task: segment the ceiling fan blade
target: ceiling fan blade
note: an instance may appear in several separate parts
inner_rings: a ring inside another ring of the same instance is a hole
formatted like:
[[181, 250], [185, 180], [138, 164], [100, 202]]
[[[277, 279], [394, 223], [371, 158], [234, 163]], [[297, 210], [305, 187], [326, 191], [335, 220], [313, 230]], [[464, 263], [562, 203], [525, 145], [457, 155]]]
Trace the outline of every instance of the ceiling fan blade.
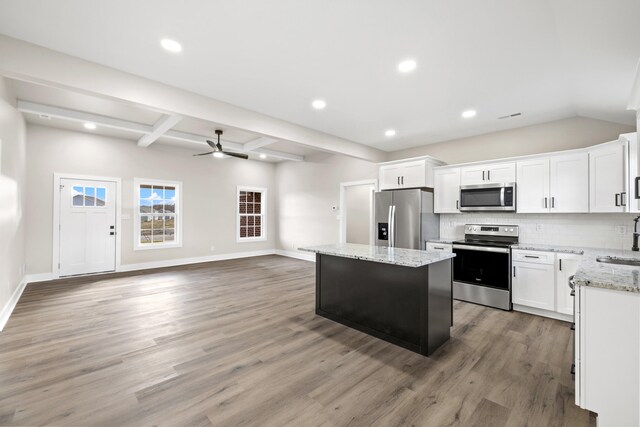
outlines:
[[246, 154], [231, 152], [225, 151], [221, 151], [226, 155], [243, 159], [248, 159], [248, 155]]
[[206, 140], [206, 143], [210, 146], [212, 147], [210, 148], [216, 149], [217, 147], [216, 148], [216, 143], [210, 140]]
[[192, 156], [200, 156], [209, 155], [215, 153], [215, 151], [211, 151], [213, 152], [202, 153], [200, 154], [195, 154]]

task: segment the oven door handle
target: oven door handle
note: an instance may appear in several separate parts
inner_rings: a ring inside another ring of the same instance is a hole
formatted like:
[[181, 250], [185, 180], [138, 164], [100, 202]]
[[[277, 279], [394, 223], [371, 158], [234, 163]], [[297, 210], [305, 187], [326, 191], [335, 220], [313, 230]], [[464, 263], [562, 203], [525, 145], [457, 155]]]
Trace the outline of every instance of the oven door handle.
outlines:
[[453, 249], [468, 250], [487, 252], [502, 253], [510, 254], [510, 249], [508, 248], [488, 247], [482, 246], [460, 245], [453, 245]]

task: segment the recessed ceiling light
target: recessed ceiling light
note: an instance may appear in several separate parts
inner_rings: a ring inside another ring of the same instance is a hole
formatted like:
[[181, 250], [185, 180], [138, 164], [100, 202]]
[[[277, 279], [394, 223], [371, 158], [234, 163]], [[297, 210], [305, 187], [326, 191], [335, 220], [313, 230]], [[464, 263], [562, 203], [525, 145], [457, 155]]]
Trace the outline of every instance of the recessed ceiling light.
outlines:
[[385, 131], [385, 136], [390, 137], [392, 137], [396, 135], [396, 131], [393, 129], [389, 129]]
[[166, 50], [173, 53], [178, 53], [182, 51], [182, 48], [181, 44], [174, 40], [170, 39], [162, 39], [161, 42], [161, 46]]
[[326, 103], [324, 100], [318, 99], [316, 101], [315, 99], [312, 103], [313, 108], [318, 109], [323, 109], [326, 107]]
[[417, 66], [416, 61], [411, 59], [408, 59], [403, 61], [398, 64], [398, 71], [403, 73], [407, 73], [413, 71], [416, 67]]
[[267, 155], [266, 157], [266, 154], [261, 154], [259, 155], [260, 159], [266, 159]]
[[218, 151], [219, 152], [214, 152], [213, 155], [214, 157], [219, 158], [223, 158], [224, 156], [224, 154], [223, 153]]
[[85, 123], [84, 124], [84, 128], [90, 130], [95, 130], [97, 128], [96, 124], [95, 124], [91, 122], [87, 122]]
[[467, 110], [462, 113], [462, 117], [465, 118], [471, 118], [475, 116], [476, 116], [477, 112], [474, 110]]

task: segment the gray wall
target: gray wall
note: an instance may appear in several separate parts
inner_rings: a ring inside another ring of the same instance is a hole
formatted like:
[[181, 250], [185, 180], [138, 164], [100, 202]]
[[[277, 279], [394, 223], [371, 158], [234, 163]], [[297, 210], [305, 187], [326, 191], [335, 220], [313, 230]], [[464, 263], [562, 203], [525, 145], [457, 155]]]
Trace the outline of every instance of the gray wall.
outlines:
[[330, 206], [339, 204], [340, 183], [375, 178], [379, 175], [377, 164], [338, 155], [320, 154], [300, 163], [288, 162], [279, 163], [276, 167], [276, 177], [278, 184], [278, 248], [287, 251], [295, 251], [298, 247], [312, 245], [336, 243], [339, 241], [339, 227], [338, 212], [333, 212]]
[[6, 305], [12, 294], [20, 284], [23, 273], [22, 269], [25, 262], [25, 222], [24, 215], [26, 211], [26, 177], [25, 155], [26, 147], [25, 124], [23, 117], [14, 107], [15, 101], [7, 91], [4, 78], [0, 77], [0, 215], [0, 311]]
[[371, 213], [371, 196], [370, 196], [372, 185], [364, 185], [348, 186], [345, 190], [345, 206], [341, 207], [342, 215], [346, 214], [346, 242], [351, 243], [366, 244], [370, 244], [371, 232], [371, 224], [369, 220]]
[[[276, 242], [276, 214], [275, 167], [273, 163], [234, 159], [194, 158], [189, 150], [153, 144], [148, 148], [140, 148], [132, 141], [33, 125], [27, 127], [28, 140], [27, 153], [28, 182], [27, 241], [27, 268], [29, 273], [51, 273], [52, 253], [52, 236], [53, 176], [55, 172], [115, 177], [122, 178], [123, 215], [130, 215], [122, 223], [122, 265], [269, 249], [274, 249]], [[183, 185], [183, 246], [178, 248], [133, 251], [133, 205], [133, 177], [181, 181]], [[267, 242], [236, 243], [236, 189], [238, 185], [268, 188], [268, 219]]]
[[517, 156], [581, 148], [617, 139], [620, 133], [635, 132], [634, 126], [626, 125], [582, 117], [576, 117], [566, 119], [460, 139], [443, 142], [389, 153], [389, 160], [393, 160], [428, 155], [437, 158], [450, 164], [488, 160]]

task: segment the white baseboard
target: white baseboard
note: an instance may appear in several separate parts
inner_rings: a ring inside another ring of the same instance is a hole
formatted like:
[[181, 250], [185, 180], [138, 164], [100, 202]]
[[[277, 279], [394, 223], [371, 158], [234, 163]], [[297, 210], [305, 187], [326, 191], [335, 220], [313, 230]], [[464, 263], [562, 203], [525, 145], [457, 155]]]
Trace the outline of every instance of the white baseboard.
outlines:
[[10, 298], [5, 305], [0, 313], [0, 331], [2, 331], [14, 309], [25, 288], [27, 284], [26, 277], [23, 277], [17, 288], [14, 291]]
[[117, 272], [125, 272], [158, 268], [209, 262], [227, 260], [268, 255], [272, 255], [277, 252], [271, 248], [266, 250], [241, 252], [189, 258], [175, 259], [133, 264], [125, 264], [120, 266]]
[[298, 259], [308, 261], [315, 262], [316, 260], [316, 254], [314, 253], [305, 252], [289, 251], [281, 250], [277, 250], [276, 249], [275, 254], [279, 255]]
[[547, 310], [515, 304], [513, 304], [513, 310], [530, 314], [551, 318], [567, 322], [573, 323], [573, 316], [571, 315], [563, 314]]
[[29, 274], [25, 276], [25, 280], [27, 284], [46, 281], [55, 280], [59, 278], [55, 273], [51, 273]]

